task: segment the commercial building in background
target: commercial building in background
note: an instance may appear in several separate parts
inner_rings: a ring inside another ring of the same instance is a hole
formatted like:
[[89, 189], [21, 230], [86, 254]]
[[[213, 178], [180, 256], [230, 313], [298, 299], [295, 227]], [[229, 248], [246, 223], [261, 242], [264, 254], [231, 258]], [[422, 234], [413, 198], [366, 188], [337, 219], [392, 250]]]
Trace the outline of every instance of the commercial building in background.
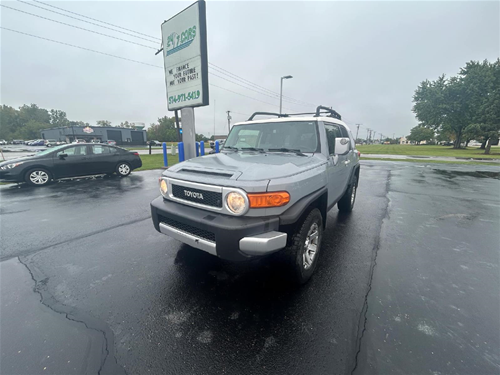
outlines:
[[147, 140], [147, 134], [145, 130], [115, 127], [106, 127], [74, 126], [69, 126], [65, 127], [58, 127], [41, 130], [41, 137], [44, 139], [55, 139], [59, 141], [64, 141], [70, 143], [77, 139], [84, 140], [88, 142], [95, 141], [100, 141], [104, 142], [110, 140], [116, 141], [116, 145], [145, 145]]

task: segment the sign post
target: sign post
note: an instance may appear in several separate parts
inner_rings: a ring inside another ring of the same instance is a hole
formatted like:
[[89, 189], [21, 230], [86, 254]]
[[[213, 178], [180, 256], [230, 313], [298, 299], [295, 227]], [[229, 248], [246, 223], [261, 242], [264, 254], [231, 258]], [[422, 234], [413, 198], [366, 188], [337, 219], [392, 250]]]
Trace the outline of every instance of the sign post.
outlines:
[[165, 74], [167, 93], [167, 103], [169, 111], [181, 110], [182, 138], [186, 160], [196, 156], [195, 141], [195, 126], [194, 107], [205, 106], [209, 104], [208, 74], [206, 15], [205, 0], [200, 0], [166, 21], [161, 25]]

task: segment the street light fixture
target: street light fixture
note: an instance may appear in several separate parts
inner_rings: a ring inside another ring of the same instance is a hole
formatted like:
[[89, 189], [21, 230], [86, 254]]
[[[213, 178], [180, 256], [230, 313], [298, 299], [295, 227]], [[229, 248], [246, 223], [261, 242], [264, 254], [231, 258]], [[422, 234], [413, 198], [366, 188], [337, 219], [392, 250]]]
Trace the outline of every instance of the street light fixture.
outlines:
[[289, 79], [294, 78], [290, 75], [285, 76], [281, 77], [280, 86], [280, 109], [279, 114], [282, 114], [282, 97], [283, 83], [283, 79]]

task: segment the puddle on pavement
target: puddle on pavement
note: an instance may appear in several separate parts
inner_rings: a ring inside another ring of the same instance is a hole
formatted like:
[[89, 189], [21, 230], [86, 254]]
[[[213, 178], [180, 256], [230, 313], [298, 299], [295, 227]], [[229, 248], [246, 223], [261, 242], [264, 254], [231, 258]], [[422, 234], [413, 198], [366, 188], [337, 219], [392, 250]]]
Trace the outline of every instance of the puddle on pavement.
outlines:
[[442, 176], [452, 179], [458, 177], [464, 177], [485, 178], [489, 178], [500, 179], [500, 172], [486, 171], [467, 171], [449, 170], [437, 169], [433, 169], [433, 172]]

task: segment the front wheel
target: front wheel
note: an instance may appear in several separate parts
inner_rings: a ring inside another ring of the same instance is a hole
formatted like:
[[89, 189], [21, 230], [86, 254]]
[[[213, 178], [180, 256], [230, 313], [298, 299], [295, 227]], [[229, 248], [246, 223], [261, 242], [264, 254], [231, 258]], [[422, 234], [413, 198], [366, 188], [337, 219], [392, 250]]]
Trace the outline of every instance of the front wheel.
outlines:
[[118, 164], [116, 168], [116, 173], [120, 176], [128, 176], [131, 172], [131, 168], [129, 164], [125, 162], [122, 162]]
[[300, 226], [297, 232], [292, 236], [291, 243], [284, 251], [287, 256], [293, 281], [298, 284], [304, 284], [310, 279], [316, 268], [321, 247], [323, 228], [323, 219], [320, 211], [316, 208], [311, 210]]
[[29, 185], [36, 186], [42, 186], [46, 185], [50, 182], [52, 178], [50, 172], [45, 169], [41, 168], [35, 168], [28, 171], [25, 176], [25, 180]]

